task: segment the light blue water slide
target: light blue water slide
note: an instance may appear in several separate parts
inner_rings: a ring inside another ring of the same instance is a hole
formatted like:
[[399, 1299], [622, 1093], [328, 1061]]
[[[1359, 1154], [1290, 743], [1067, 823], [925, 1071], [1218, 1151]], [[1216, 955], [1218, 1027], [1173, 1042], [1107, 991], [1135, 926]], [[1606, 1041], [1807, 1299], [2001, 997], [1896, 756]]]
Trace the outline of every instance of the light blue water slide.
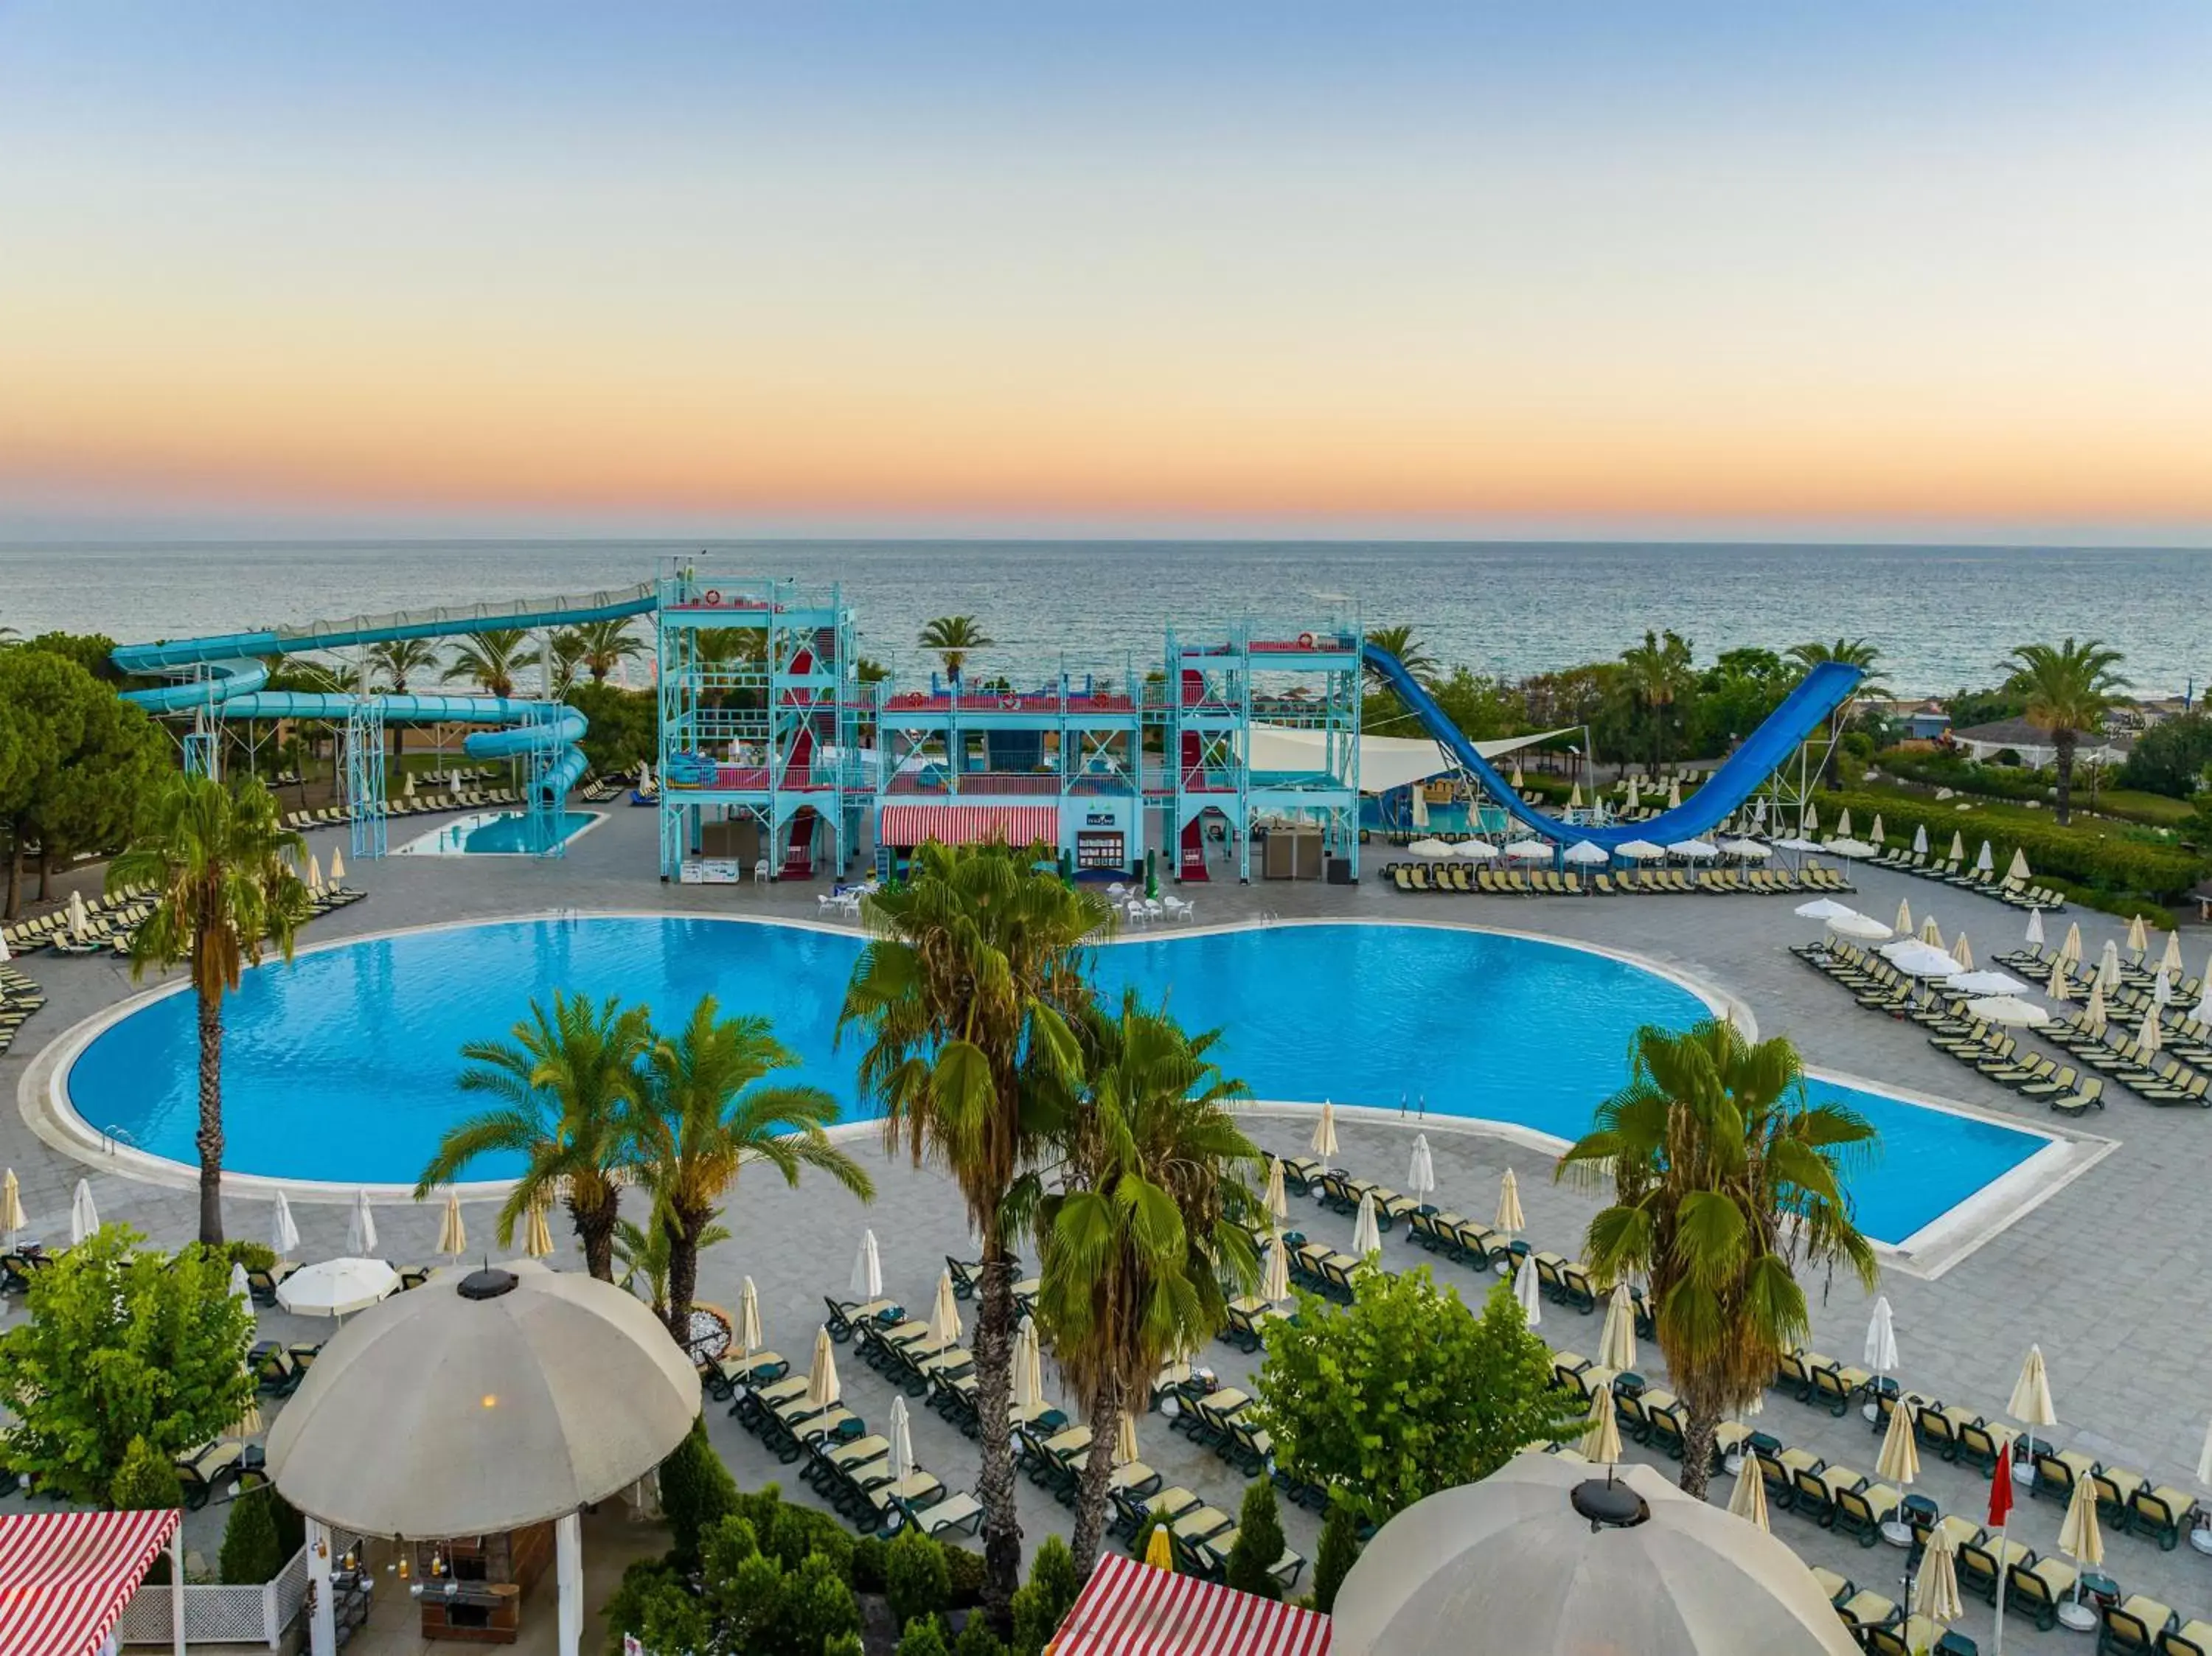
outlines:
[[1606, 826], [1570, 824], [1531, 808], [1480, 755], [1395, 655], [1366, 643], [1363, 655], [1452, 760], [1474, 778], [1512, 817], [1533, 831], [1565, 845], [1585, 839], [1610, 852], [1630, 840], [1643, 840], [1665, 845], [1698, 837], [1714, 829], [1766, 781], [1855, 690], [1863, 675], [1860, 667], [1832, 662], [1818, 664], [1707, 780], [1680, 806], [1640, 822]]
[[[194, 671], [200, 676], [178, 683], [127, 692], [126, 698], [157, 715], [209, 709], [230, 718], [347, 720], [362, 699], [343, 695], [267, 691], [266, 656], [343, 649], [399, 640], [452, 636], [507, 628], [531, 631], [634, 616], [653, 610], [657, 589], [649, 582], [637, 587], [574, 597], [370, 616], [284, 628], [118, 646], [112, 658], [127, 674]], [[542, 700], [479, 696], [387, 695], [372, 697], [384, 722], [497, 725], [467, 736], [464, 749], [471, 759], [506, 759], [542, 749], [556, 755], [540, 785], [555, 808], [580, 777], [586, 763], [576, 744], [588, 727], [583, 714], [562, 704]]]

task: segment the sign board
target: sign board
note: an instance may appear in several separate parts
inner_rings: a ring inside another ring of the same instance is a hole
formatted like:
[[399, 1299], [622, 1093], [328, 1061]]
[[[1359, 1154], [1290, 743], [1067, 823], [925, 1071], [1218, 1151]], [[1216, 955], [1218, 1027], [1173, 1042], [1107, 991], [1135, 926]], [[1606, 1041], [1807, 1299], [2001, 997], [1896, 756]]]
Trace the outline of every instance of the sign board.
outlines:
[[706, 859], [688, 860], [682, 864], [679, 872], [679, 884], [733, 884], [742, 883], [742, 864], [733, 859]]

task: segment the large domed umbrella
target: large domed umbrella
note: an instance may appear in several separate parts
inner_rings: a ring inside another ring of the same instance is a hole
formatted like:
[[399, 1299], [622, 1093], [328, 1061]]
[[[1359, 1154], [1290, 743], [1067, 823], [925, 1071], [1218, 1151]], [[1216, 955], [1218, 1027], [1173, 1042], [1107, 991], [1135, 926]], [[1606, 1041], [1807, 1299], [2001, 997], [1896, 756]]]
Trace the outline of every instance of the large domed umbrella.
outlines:
[[[268, 1437], [267, 1467], [281, 1494], [321, 1528], [340, 1526], [369, 1536], [420, 1540], [507, 1532], [551, 1520], [556, 1524], [562, 1656], [576, 1656], [582, 1629], [580, 1509], [615, 1495], [659, 1465], [686, 1435], [702, 1408], [696, 1370], [647, 1306], [619, 1289], [584, 1275], [532, 1268], [445, 1275], [366, 1312], [330, 1339]], [[334, 1651], [326, 1535], [322, 1556], [309, 1552], [319, 1585], [310, 1645], [316, 1656]]]
[[1785, 1544], [1719, 1507], [1694, 1500], [1641, 1464], [1613, 1468], [1610, 1478], [1591, 1467], [1534, 1451], [1517, 1456], [1490, 1478], [1432, 1495], [1403, 1511], [1378, 1531], [1342, 1584], [1334, 1606], [1331, 1656], [1450, 1650], [1471, 1656], [1581, 1656], [1582, 1652], [1619, 1651], [1649, 1656], [1850, 1656], [1858, 1647], [1808, 1568]]

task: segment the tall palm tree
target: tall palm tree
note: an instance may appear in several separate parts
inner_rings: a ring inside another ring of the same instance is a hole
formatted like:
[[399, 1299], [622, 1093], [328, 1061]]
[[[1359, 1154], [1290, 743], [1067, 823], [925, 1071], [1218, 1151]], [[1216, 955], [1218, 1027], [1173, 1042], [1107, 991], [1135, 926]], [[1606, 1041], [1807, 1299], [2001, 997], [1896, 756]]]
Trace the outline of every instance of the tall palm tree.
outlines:
[[[1434, 687], [1440, 665], [1409, 624], [1397, 624], [1366, 629], [1365, 642], [1395, 657], [1417, 682], [1425, 688]], [[1387, 691], [1390, 687], [1371, 666], [1365, 670], [1374, 688]]]
[[827, 1173], [865, 1202], [872, 1198], [873, 1186], [866, 1170], [829, 1139], [824, 1130], [840, 1114], [837, 1102], [828, 1092], [806, 1085], [759, 1085], [772, 1072], [796, 1065], [798, 1059], [773, 1038], [769, 1019], [753, 1015], [721, 1018], [714, 998], [703, 997], [679, 1033], [658, 1038], [647, 1057], [647, 1107], [637, 1115], [633, 1150], [635, 1170], [653, 1198], [655, 1219], [666, 1235], [668, 1249], [667, 1323], [680, 1343], [687, 1338], [700, 1250], [720, 1211], [719, 1204], [748, 1164], [765, 1163], [794, 1188], [808, 1167]]
[[1038, 1323], [1071, 1389], [1082, 1403], [1094, 1435], [1079, 1482], [1073, 1548], [1079, 1559], [1096, 1556], [1103, 1528], [1120, 1422], [1125, 1411], [1146, 1408], [1151, 1380], [1175, 1355], [1202, 1347], [1226, 1321], [1225, 1281], [1249, 1287], [1259, 1272], [1248, 1235], [1230, 1216], [1258, 1210], [1245, 1175], [1259, 1165], [1259, 1152], [1237, 1125], [1229, 1105], [1249, 1090], [1224, 1075], [1208, 1055], [1218, 1032], [1189, 1034], [1163, 1012], [1145, 1009], [1133, 992], [1126, 995], [1118, 1016], [1088, 1019], [1092, 1053], [1085, 1106], [1074, 1113], [1061, 1138], [1068, 1187], [1041, 1201], [1035, 1222], [1041, 1258]]
[[[367, 655], [374, 675], [388, 693], [397, 695], [408, 695], [411, 680], [438, 664], [438, 648], [424, 639], [404, 639], [381, 641], [371, 646]], [[397, 756], [404, 752], [404, 724], [394, 720], [392, 725], [392, 752]]]
[[646, 653], [643, 642], [630, 628], [628, 620], [616, 619], [586, 622], [573, 630], [584, 646], [579, 661], [594, 683], [605, 682], [617, 667], [625, 660], [635, 659]]
[[520, 628], [488, 629], [463, 639], [458, 646], [454, 661], [441, 673], [441, 681], [472, 682], [489, 695], [507, 699], [514, 694], [516, 676], [521, 670], [538, 664], [538, 652], [529, 646], [529, 634]]
[[623, 1008], [615, 996], [600, 1002], [556, 991], [550, 1010], [534, 1000], [507, 1040], [465, 1045], [459, 1089], [496, 1101], [491, 1107], [447, 1129], [415, 1189], [418, 1201], [483, 1155], [520, 1155], [525, 1165], [498, 1216], [500, 1242], [511, 1246], [515, 1227], [535, 1203], [559, 1198], [568, 1209], [592, 1277], [612, 1282], [612, 1248], [632, 1131], [645, 1086], [642, 1064], [653, 1040], [647, 1008]]
[[1841, 790], [1842, 778], [1838, 759], [1838, 740], [1856, 707], [1873, 701], [1890, 699], [1893, 691], [1881, 679], [1881, 649], [1864, 638], [1837, 639], [1832, 642], [1815, 640], [1790, 646], [1785, 656], [1803, 675], [1821, 664], [1834, 662], [1860, 668], [1863, 676], [1851, 695], [1831, 712], [1827, 722], [1827, 749], [1821, 773], [1830, 789]]
[[2031, 644], [2016, 646], [2004, 664], [2012, 671], [2008, 687], [2027, 694], [2026, 719], [2051, 734], [2057, 775], [2056, 822], [2063, 826], [2070, 821], [2070, 798], [2076, 746], [2081, 734], [2101, 731], [2106, 718], [2118, 701], [2115, 693], [2130, 682], [2113, 670], [2124, 660], [2122, 653], [2094, 639], [2079, 643], [2070, 636], [2057, 646]]
[[868, 1038], [856, 1072], [864, 1095], [882, 1103], [886, 1144], [947, 1168], [959, 1185], [982, 1251], [975, 1344], [981, 1450], [977, 1496], [985, 1511], [986, 1605], [995, 1625], [1006, 1626], [1021, 1560], [1008, 1416], [1017, 1260], [1012, 1247], [1034, 1186], [1036, 1157], [1054, 1125], [1052, 1101], [1079, 1084], [1083, 1060], [1073, 1024], [1091, 1002], [1080, 951], [1109, 925], [1110, 914], [1097, 895], [1032, 869], [1039, 848], [990, 845], [950, 848], [931, 842], [917, 850], [908, 879], [866, 900], [863, 912], [875, 935], [855, 965], [838, 1024]]
[[[615, 1263], [623, 1269], [617, 1285], [635, 1292], [641, 1283], [654, 1315], [664, 1319], [667, 1317], [670, 1243], [667, 1229], [650, 1215], [643, 1224], [625, 1218], [617, 1221], [613, 1250]], [[701, 1251], [730, 1239], [731, 1232], [720, 1224], [709, 1224], [697, 1240]]]
[[1662, 635], [1647, 629], [1643, 643], [1621, 653], [1628, 688], [1645, 711], [1651, 737], [1651, 774], [1656, 775], [1664, 760], [1668, 719], [1670, 710], [1692, 682], [1692, 653], [1689, 643], [1669, 628]]
[[555, 699], [564, 697], [575, 683], [580, 671], [583, 669], [590, 646], [580, 628], [558, 628], [550, 634], [547, 644], [552, 670], [549, 695]]
[[993, 646], [994, 640], [984, 634], [975, 618], [963, 614], [933, 619], [921, 628], [918, 640], [921, 647], [938, 653], [950, 679], [960, 681], [965, 662], [970, 652]]
[[1749, 1044], [1730, 1022], [1708, 1019], [1685, 1030], [1645, 1025], [1632, 1039], [1630, 1083], [1597, 1107], [1592, 1130], [1563, 1155], [1558, 1172], [1612, 1179], [1614, 1202], [1590, 1220], [1584, 1248], [1595, 1274], [1607, 1282], [1644, 1273], [1659, 1344], [1686, 1413], [1680, 1486], [1703, 1495], [1718, 1421], [1759, 1397], [1783, 1354], [1801, 1342], [1808, 1329], [1806, 1296], [1796, 1268], [1845, 1269], [1870, 1289], [1879, 1277], [1873, 1247], [1856, 1228], [1841, 1175], [1875, 1150], [1875, 1130], [1850, 1109], [1808, 1101], [1798, 1054], [1784, 1038]]
[[301, 836], [282, 828], [278, 803], [258, 778], [248, 776], [232, 787], [204, 774], [173, 776], [148, 804], [141, 833], [107, 869], [108, 891], [147, 885], [155, 891], [155, 907], [131, 937], [131, 977], [188, 962], [198, 1003], [200, 1241], [218, 1247], [225, 1241], [220, 1196], [222, 1154], [222, 1064], [224, 999], [241, 982], [242, 972], [271, 946], [290, 961], [297, 926], [308, 917], [307, 888], [283, 858], [303, 848]]

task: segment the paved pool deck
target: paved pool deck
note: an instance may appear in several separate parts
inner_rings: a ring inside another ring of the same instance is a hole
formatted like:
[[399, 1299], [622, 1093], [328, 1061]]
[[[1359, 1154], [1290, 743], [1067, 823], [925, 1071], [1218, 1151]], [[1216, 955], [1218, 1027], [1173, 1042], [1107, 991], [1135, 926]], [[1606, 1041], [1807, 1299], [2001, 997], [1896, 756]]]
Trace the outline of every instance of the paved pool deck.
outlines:
[[[1223, 883], [1185, 887], [1202, 924], [1334, 918], [1455, 921], [1574, 939], [1629, 952], [1743, 1002], [1763, 1033], [1790, 1035], [1811, 1065], [2045, 1129], [2074, 1130], [2111, 1148], [1933, 1276], [1907, 1263], [1886, 1273], [1907, 1387], [1996, 1416], [2033, 1341], [2048, 1358], [2063, 1444], [2189, 1487], [2212, 1407], [2212, 1329], [2202, 1264], [2212, 1253], [2212, 1112], [2155, 1110], [2115, 1088], [2109, 1109], [2066, 1125], [1932, 1050], [1916, 1027], [1868, 1012], [1786, 951], [1813, 931], [1780, 898], [1523, 899], [1401, 895], [1376, 876], [1390, 852], [1371, 846], [1370, 877], [1358, 888]], [[562, 859], [410, 857], [349, 864], [347, 879], [369, 898], [308, 927], [310, 943], [414, 925], [541, 913], [659, 910], [817, 920], [826, 883], [714, 888], [662, 884], [654, 876], [654, 814], [618, 805]], [[803, 1365], [824, 1294], [841, 1294], [861, 1228], [873, 1227], [883, 1245], [889, 1292], [926, 1307], [944, 1256], [969, 1248], [957, 1194], [941, 1175], [884, 1162], [872, 1208], [811, 1186], [795, 1192], [752, 1180], [726, 1216], [734, 1236], [702, 1260], [701, 1297], [734, 1305], [742, 1277], [756, 1279], [770, 1343]], [[88, 1176], [101, 1214], [173, 1245], [194, 1234], [193, 1194], [82, 1162], [52, 1147], [11, 1107], [0, 1111], [0, 1163], [17, 1170], [34, 1234], [64, 1240], [70, 1191]], [[1551, 1156], [1516, 1138], [1426, 1122], [1444, 1206], [1486, 1216], [1504, 1168], [1516, 1171], [1534, 1244], [1574, 1254], [1595, 1199], [1553, 1182]], [[119, 961], [40, 956], [22, 963], [50, 998], [0, 1064], [0, 1097], [18, 1104], [42, 1057], [74, 1027], [138, 991]], [[1858, 905], [1885, 919], [1904, 896], [1952, 936], [1963, 926], [1982, 961], [2021, 938], [2025, 916], [1990, 900], [1886, 870], [1860, 870]], [[2106, 1572], [2191, 1614], [2212, 1617], [2212, 1558], [2107, 1532]], [[1842, 1420], [1771, 1392], [1759, 1426], [1835, 1461], [1870, 1471], [1880, 1444], [1856, 1414]], [[1152, 1416], [1139, 1428], [1146, 1459], [1168, 1477], [1233, 1512], [1243, 1480]], [[1859, 1546], [1779, 1511], [1772, 1527], [1807, 1556], [1896, 1598], [1902, 1553]], [[1390, 1184], [1403, 1180], [1413, 1125], [1361, 1119], [1340, 1129], [1342, 1163]], [[1814, 1287], [1814, 1346], [1849, 1362], [1859, 1357], [1869, 1300], [1854, 1282]], [[915, 1410], [920, 1460], [956, 1489], [971, 1483], [974, 1448], [926, 1410]], [[437, 1235], [437, 1210], [392, 1204], [378, 1211], [381, 1242], [395, 1261], [426, 1257]], [[1980, 1517], [1987, 1483], [1972, 1471], [1929, 1461], [1917, 1488], [1948, 1510]], [[710, 1411], [714, 1438], [743, 1483], [791, 1480], [726, 1415]], [[346, 1223], [343, 1205], [295, 1201], [303, 1259], [339, 1252]], [[1547, 1303], [1540, 1331], [1555, 1345], [1593, 1354], [1599, 1320]], [[1429, 1258], [1394, 1231], [1383, 1253], [1390, 1269], [1428, 1264], [1468, 1295], [1496, 1281]], [[2013, 1533], [2043, 1550], [2054, 1548], [2062, 1511], [2023, 1494]], [[890, 1388], [856, 1362], [847, 1363], [848, 1402], [873, 1424], [889, 1410]], [[1310, 1119], [1259, 1113], [1254, 1135], [1271, 1150], [1301, 1149]], [[1066, 1520], [1048, 1497], [1024, 1485], [1024, 1525], [1033, 1536]], [[2008, 1617], [2008, 1647], [2057, 1650], [2072, 1641]], [[268, 1228], [265, 1201], [231, 1198], [231, 1233], [258, 1237]], [[1255, 1362], [1217, 1344], [1205, 1360], [1230, 1385], [1249, 1378]], [[1351, 1221], [1314, 1210], [1298, 1216], [1309, 1234], [1348, 1244]], [[192, 1519], [190, 1546], [213, 1559], [221, 1508]], [[2122, 929], [2106, 916], [2075, 912], [2092, 951]], [[267, 1313], [267, 1333], [311, 1339], [328, 1327]], [[489, 1244], [492, 1204], [471, 1203], [466, 1217], [478, 1248]], [[1287, 1513], [1292, 1545], [1311, 1556], [1313, 1520]], [[1962, 1629], [1988, 1643], [1990, 1611], [1971, 1603]], [[2184, 937], [2194, 971], [2212, 934], [2196, 927]], [[312, 841], [324, 860], [341, 837], [325, 832]], [[1407, 1088], [1419, 1088], [1419, 1055], [1408, 1055]]]

